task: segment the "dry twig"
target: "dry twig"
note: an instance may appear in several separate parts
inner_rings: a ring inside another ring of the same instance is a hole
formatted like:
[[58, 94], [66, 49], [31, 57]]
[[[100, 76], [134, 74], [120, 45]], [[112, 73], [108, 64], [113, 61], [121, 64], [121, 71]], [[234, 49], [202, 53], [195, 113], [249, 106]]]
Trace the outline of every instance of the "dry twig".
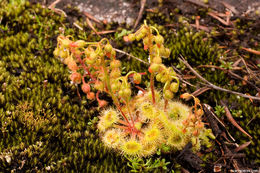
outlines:
[[207, 32], [209, 32], [212, 28], [213, 27], [209, 27], [201, 25], [198, 26], [198, 28], [196, 24], [190, 24], [190, 26], [195, 27], [198, 29], [203, 30]]
[[243, 63], [244, 64], [247, 71], [251, 79], [252, 78], [253, 78], [252, 72], [247, 65], [247, 64], [243, 58], [242, 56], [240, 59]]
[[207, 84], [203, 84], [202, 82], [202, 84], [214, 89], [222, 91], [233, 94], [246, 98], [257, 100], [260, 100], [260, 97], [257, 97], [251, 96], [237, 92], [222, 88], [215, 85], [211, 83], [204, 78], [191, 67], [185, 59], [181, 56], [182, 57], [177, 58], [181, 61], [190, 69], [192, 73], [193, 73], [201, 80]]
[[228, 70], [224, 68], [218, 66], [210, 65], [201, 65], [197, 67], [200, 68], [204, 67], [208, 68], [212, 68], [219, 69], [228, 73], [232, 76], [243, 81], [252, 86], [259, 92], [260, 92], [260, 88], [259, 88], [254, 84], [246, 79], [247, 78], [242, 78], [242, 77], [231, 71], [234, 70], [242, 70], [242, 68], [240, 67], [233, 67], [232, 70]]
[[144, 9], [146, 2], [146, 0], [141, 0], [141, 5], [140, 10], [138, 16], [134, 25], [134, 30], [136, 28], [140, 21], [141, 20]]
[[172, 66], [172, 67], [177, 74], [177, 76], [180, 80], [181, 81], [184, 83], [193, 87], [197, 87], [196, 86], [192, 84], [185, 80], [184, 79], [182, 76], [184, 75], [180, 72], [181, 71], [176, 68], [177, 67]]
[[185, 0], [196, 5], [201, 6], [207, 8], [209, 8], [209, 6], [200, 1], [196, 0]]
[[[230, 24], [230, 12], [228, 12], [225, 14], [214, 12], [208, 12], [207, 14], [221, 22], [223, 24], [227, 26], [231, 25]], [[219, 17], [220, 16], [226, 16], [226, 21]]]
[[115, 51], [126, 55], [139, 61], [147, 65], [149, 65], [149, 63], [144, 61], [144, 60], [138, 58], [130, 54], [128, 54], [128, 53], [121, 50], [117, 49], [114, 48]]

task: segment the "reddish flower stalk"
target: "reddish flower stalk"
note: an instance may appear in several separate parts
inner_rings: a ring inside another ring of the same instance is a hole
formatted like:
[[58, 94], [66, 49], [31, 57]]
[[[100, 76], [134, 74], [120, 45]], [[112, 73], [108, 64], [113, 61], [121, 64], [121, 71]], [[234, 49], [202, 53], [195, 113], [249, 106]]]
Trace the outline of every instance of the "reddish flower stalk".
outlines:
[[[85, 72], [86, 71], [90, 77], [93, 81], [95, 81], [97, 80], [93, 77], [88, 68], [80, 57], [81, 56], [76, 55], [78, 56], [75, 56], [81, 65]], [[75, 50], [73, 49], [70, 50], [74, 53], [75, 53]]]
[[152, 101], [155, 106], [156, 101], [155, 103], [155, 98], [154, 85], [154, 73], [151, 73], [150, 82], [151, 91], [152, 95]]

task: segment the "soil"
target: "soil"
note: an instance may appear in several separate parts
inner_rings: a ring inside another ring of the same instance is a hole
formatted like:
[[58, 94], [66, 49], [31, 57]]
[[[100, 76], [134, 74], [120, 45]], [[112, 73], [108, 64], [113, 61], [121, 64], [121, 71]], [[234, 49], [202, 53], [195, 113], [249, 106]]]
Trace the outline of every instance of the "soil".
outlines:
[[[134, 25], [133, 24], [138, 15], [140, 5], [139, 0], [87, 0], [89, 1], [81, 0], [73, 0], [75, 1], [67, 0], [63, 0], [57, 4], [57, 8], [63, 9], [69, 4], [74, 7], [76, 7], [82, 12], [87, 12], [92, 15], [96, 18], [102, 21], [105, 20], [110, 23], [110, 22], [125, 23], [130, 25]], [[225, 0], [221, 1], [217, 0], [210, 0], [208, 4], [204, 4], [202, 0], [164, 0], [164, 4], [163, 8], [167, 8], [172, 9], [177, 8], [181, 10], [185, 14], [194, 14], [198, 8], [203, 6], [208, 7], [219, 12], [225, 12], [225, 10], [230, 10], [225, 7], [231, 7], [233, 13], [232, 16], [245, 16], [260, 19], [260, 2], [257, 0]], [[146, 9], [154, 8], [158, 6], [158, 0], [147, 0]], [[42, 0], [46, 5], [50, 5], [55, 0]], [[193, 2], [199, 2], [197, 3], [191, 3]], [[203, 5], [197, 5], [201, 3]]]

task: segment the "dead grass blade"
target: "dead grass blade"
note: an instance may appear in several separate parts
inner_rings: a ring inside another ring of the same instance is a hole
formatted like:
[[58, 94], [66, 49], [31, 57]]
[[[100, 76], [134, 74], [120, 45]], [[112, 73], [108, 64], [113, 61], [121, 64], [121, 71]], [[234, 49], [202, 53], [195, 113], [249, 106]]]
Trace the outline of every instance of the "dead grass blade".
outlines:
[[96, 33], [100, 35], [108, 34], [116, 32], [116, 30], [108, 30], [106, 31], [102, 31]]
[[243, 133], [248, 136], [248, 137], [252, 139], [252, 135], [251, 137], [245, 130], [244, 131], [242, 127], [240, 127], [240, 126], [235, 120], [232, 116], [228, 108], [225, 103], [221, 100], [222, 101], [220, 101], [222, 106], [224, 106], [224, 109], [226, 113], [226, 115], [229, 121], [238, 129]]
[[88, 25], [96, 34], [100, 36], [100, 35], [94, 27], [89, 19], [90, 18], [86, 18], [86, 21]]
[[[211, 89], [212, 88], [207, 87], [204, 87], [200, 88], [192, 93], [192, 95], [196, 97]], [[189, 101], [192, 97], [190, 97], [185, 100]]]
[[102, 24], [102, 22], [101, 21], [97, 19], [93, 16], [90, 14], [86, 12], [84, 12], [84, 15], [88, 18], [92, 20], [97, 23]]
[[248, 48], [242, 47], [242, 49], [247, 51], [248, 52], [258, 55], [260, 55], [260, 51], [254, 50], [250, 48]]
[[237, 152], [242, 150], [251, 144], [251, 141], [249, 141], [245, 143], [236, 148], [234, 151]]
[[239, 13], [235, 8], [235, 7], [227, 3], [228, 2], [221, 1], [222, 4], [231, 11], [235, 14], [238, 15]]
[[57, 4], [62, 0], [58, 0], [54, 1], [51, 5], [48, 6], [49, 9], [60, 15], [62, 15], [63, 14], [66, 18], [67, 16], [67, 15], [63, 10], [56, 8], [55, 9], [56, 4]]

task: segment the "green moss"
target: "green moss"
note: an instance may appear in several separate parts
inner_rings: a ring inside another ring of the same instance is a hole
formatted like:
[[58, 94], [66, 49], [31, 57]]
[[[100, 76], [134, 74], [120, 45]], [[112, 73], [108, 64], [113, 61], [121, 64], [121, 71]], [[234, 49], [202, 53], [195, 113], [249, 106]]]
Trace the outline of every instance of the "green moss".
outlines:
[[[0, 9], [1, 18], [0, 31], [0, 73], [0, 102], [1, 106], [0, 111], [1, 115], [0, 122], [1, 129], [0, 136], [0, 172], [13, 170], [25, 172], [29, 170], [41, 171], [42, 172], [51, 171], [66, 172], [70, 170], [81, 172], [93, 172], [94, 170], [102, 172], [126, 172], [126, 165], [121, 157], [107, 150], [102, 144], [98, 137], [95, 126], [97, 124], [87, 125], [91, 117], [96, 116], [96, 109], [91, 107], [96, 105], [96, 103], [89, 102], [83, 94], [81, 104], [77, 94], [77, 90], [75, 86], [70, 83], [68, 70], [61, 62], [53, 57], [53, 53], [56, 37], [60, 32], [59, 27], [70, 26], [64, 20], [64, 18], [56, 15], [47, 9], [43, 9], [39, 4], [31, 5], [28, 3], [18, 3], [10, 4], [4, 1]], [[65, 29], [65, 33], [76, 34], [75, 29]], [[77, 36], [85, 37], [86, 33], [82, 33]]]

